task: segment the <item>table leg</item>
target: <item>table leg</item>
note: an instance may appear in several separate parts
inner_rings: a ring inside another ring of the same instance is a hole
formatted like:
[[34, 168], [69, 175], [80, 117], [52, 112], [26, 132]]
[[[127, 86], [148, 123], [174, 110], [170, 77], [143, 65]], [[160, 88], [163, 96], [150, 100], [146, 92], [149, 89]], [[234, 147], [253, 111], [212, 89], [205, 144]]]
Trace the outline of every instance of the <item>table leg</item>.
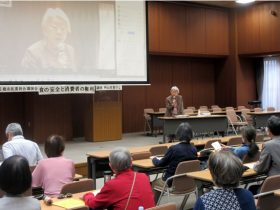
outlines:
[[198, 196], [199, 198], [202, 194], [203, 196], [203, 182], [200, 180], [195, 180], [196, 185], [198, 190]]
[[88, 174], [88, 178], [94, 179], [93, 180], [93, 189], [96, 189], [96, 159], [92, 157], [88, 156], [90, 157], [87, 157]]

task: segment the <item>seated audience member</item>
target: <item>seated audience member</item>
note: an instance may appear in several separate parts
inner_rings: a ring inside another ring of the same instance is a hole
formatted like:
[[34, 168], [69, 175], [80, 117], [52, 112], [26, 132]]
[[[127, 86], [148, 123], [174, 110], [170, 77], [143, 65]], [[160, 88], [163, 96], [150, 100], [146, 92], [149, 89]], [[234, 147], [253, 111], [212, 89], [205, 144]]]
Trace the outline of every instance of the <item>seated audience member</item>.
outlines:
[[142, 173], [134, 172], [131, 169], [132, 161], [130, 152], [126, 148], [118, 147], [111, 152], [109, 156], [109, 164], [111, 168], [116, 175], [114, 179], [106, 182], [99, 193], [95, 196], [91, 193], [86, 193], [83, 197], [85, 204], [91, 208], [96, 209], [131, 210], [138, 209], [139, 206], [143, 206], [145, 210], [146, 209], [154, 206], [154, 200], [148, 176]]
[[4, 161], [0, 167], [0, 188], [7, 194], [2, 198], [0, 200], [0, 210], [18, 210], [16, 209], [25, 210], [41, 210], [40, 204], [38, 200], [29, 196], [24, 196], [24, 194], [29, 188], [30, 190], [32, 178], [28, 162], [23, 156], [14, 155], [4, 160]]
[[45, 152], [48, 158], [46, 159], [40, 160], [38, 164], [34, 170], [32, 174], [32, 187], [41, 187], [44, 189], [44, 193], [49, 196], [55, 196], [59, 194], [61, 190], [62, 186], [70, 182], [72, 182], [75, 175], [75, 169], [73, 161], [63, 157], [63, 152], [65, 148], [64, 139], [60, 136], [56, 135], [52, 135], [46, 140], [45, 145]]
[[233, 153], [237, 156], [242, 160], [247, 155], [250, 157], [254, 157], [257, 153], [259, 149], [256, 143], [255, 144], [256, 135], [256, 131], [254, 127], [250, 126], [246, 126], [245, 128], [244, 126], [241, 132], [242, 132], [242, 139], [243, 143], [240, 147], [232, 148]]
[[268, 135], [273, 139], [263, 144], [264, 145], [260, 155], [259, 161], [255, 164], [254, 169], [256, 171], [259, 173], [265, 173], [269, 176], [278, 175], [280, 174], [280, 126], [280, 118], [275, 116], [271, 116], [268, 120], [268, 125], [267, 123], [268, 131]]
[[[177, 137], [180, 142], [179, 144], [174, 145], [170, 147], [169, 148], [163, 158], [159, 159], [155, 156], [152, 160], [153, 164], [156, 166], [162, 167], [167, 166], [167, 168], [165, 172], [162, 177], [154, 181], [153, 186], [159, 186], [163, 187], [165, 181], [170, 177], [174, 175], [178, 164], [183, 161], [192, 160], [197, 159], [197, 151], [195, 147], [190, 144], [190, 142], [193, 137], [193, 132], [189, 124], [187, 123], [181, 123], [177, 129], [176, 134]], [[155, 200], [157, 201], [160, 195], [160, 191], [155, 191]], [[169, 187], [173, 183], [168, 183]]]
[[24, 157], [28, 160], [29, 164], [29, 166], [33, 166], [37, 165], [38, 161], [42, 159], [43, 159], [43, 157], [37, 143], [34, 142], [26, 139], [23, 136], [23, 132], [20, 124], [16, 123], [12, 123], [7, 126], [6, 131], [6, 135], [8, 139], [8, 141], [7, 142], [3, 144], [2, 148], [4, 159], [14, 155], [20, 155]]
[[222, 150], [222, 151], [212, 153], [209, 158], [208, 162], [208, 166], [214, 183], [218, 188], [207, 193], [198, 198], [194, 207], [194, 210], [256, 210], [253, 196], [251, 192], [245, 189], [241, 188], [237, 188], [243, 172], [243, 166], [241, 160], [231, 152]]

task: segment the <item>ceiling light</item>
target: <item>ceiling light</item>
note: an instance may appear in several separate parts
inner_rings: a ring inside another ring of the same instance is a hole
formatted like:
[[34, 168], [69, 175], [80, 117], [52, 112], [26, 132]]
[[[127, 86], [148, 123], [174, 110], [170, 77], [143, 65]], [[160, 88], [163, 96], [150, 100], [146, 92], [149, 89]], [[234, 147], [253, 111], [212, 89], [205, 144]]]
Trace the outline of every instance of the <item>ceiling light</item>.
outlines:
[[256, 0], [236, 0], [236, 3], [239, 3], [244, 4], [254, 2]]

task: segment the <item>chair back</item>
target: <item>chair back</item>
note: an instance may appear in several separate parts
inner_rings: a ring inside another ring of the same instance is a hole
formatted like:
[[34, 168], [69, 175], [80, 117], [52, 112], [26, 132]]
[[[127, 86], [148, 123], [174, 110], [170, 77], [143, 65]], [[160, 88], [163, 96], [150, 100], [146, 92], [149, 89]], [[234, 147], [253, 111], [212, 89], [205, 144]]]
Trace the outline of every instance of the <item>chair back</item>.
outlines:
[[36, 167], [36, 165], [34, 166], [29, 166], [31, 173], [33, 172]]
[[234, 107], [229, 106], [231, 107], [227, 107], [224, 109], [229, 110], [234, 110]]
[[167, 203], [162, 205], [161, 205], [146, 209], [147, 210], [176, 210], [176, 204], [174, 203]]
[[92, 179], [81, 179], [83, 180], [75, 181], [71, 182], [64, 185], [61, 190], [61, 194], [72, 193], [72, 194], [75, 193], [83, 192], [93, 190], [94, 183]]
[[264, 141], [264, 134], [257, 134], [256, 137], [256, 142], [259, 142], [263, 143]]
[[249, 155], [245, 155], [243, 159], [243, 164], [254, 162], [258, 161], [260, 156], [260, 151], [256, 151], [258, 152], [252, 157], [247, 156]]
[[160, 155], [164, 155], [166, 152], [168, 148], [167, 146], [163, 145], [161, 146], [155, 146], [150, 148], [150, 150], [149, 150], [152, 156]]
[[166, 112], [166, 108], [162, 108], [164, 107], [160, 108], [159, 107], [159, 112], [164, 112], [165, 113]]
[[194, 111], [197, 109], [193, 106], [188, 106], [187, 109], [192, 109]]
[[[179, 176], [181, 177], [177, 177], [173, 178], [172, 185], [172, 194], [181, 194], [191, 192], [195, 190], [196, 189], [196, 185], [193, 178], [186, 176]], [[200, 164], [199, 160], [191, 160], [187, 161], [184, 161], [179, 163], [176, 169], [175, 174], [176, 175], [182, 174], [190, 172], [199, 171], [200, 169]]]
[[244, 106], [238, 106], [237, 109], [239, 110], [246, 109], [246, 107]]
[[208, 107], [206, 106], [201, 106], [199, 107], [200, 111], [208, 111]]
[[202, 110], [201, 112], [200, 110], [200, 116], [207, 116], [211, 115], [210, 111], [206, 110]]
[[227, 109], [226, 112], [227, 117], [230, 122], [233, 123], [239, 122], [238, 118], [235, 111], [233, 110], [235, 109]]
[[211, 105], [211, 109], [217, 108], [221, 108], [217, 105]]
[[193, 114], [194, 112], [194, 110], [190, 108], [186, 108], [188, 109], [184, 109], [184, 114], [187, 114], [185, 115], [189, 114]]
[[147, 120], [151, 120], [151, 118], [149, 114], [146, 113], [153, 112], [154, 112], [154, 109], [150, 108], [145, 108], [144, 111], [144, 118]]
[[[259, 210], [276, 210], [280, 205], [280, 199], [277, 197], [272, 193], [272, 194], [267, 195], [259, 197], [258, 200], [257, 205]], [[261, 188], [260, 193], [262, 193], [275, 190], [280, 189], [280, 175], [275, 175], [277, 176], [271, 176], [266, 178]]]
[[217, 141], [220, 143], [221, 143], [221, 140], [219, 139], [211, 139], [213, 140], [208, 140], [205, 144], [204, 149], [209, 149], [214, 147], [211, 145], [211, 144]]
[[222, 108], [218, 107], [214, 107], [213, 109], [212, 107], [212, 111], [213, 113], [217, 112], [221, 112], [222, 110]]
[[262, 112], [264, 110], [262, 108], [256, 107], [258, 108], [254, 108], [254, 112]]
[[132, 160], [137, 160], [146, 159], [150, 158], [151, 154], [151, 152], [147, 151], [140, 151], [142, 152], [137, 152], [131, 153]]
[[275, 108], [273, 107], [267, 107], [267, 111], [275, 111]]
[[243, 143], [242, 141], [242, 137], [234, 137], [230, 138], [227, 144], [227, 146], [239, 145]]
[[243, 118], [247, 123], [252, 124], [252, 117], [248, 114], [250, 111], [250, 109], [242, 109], [241, 112]]

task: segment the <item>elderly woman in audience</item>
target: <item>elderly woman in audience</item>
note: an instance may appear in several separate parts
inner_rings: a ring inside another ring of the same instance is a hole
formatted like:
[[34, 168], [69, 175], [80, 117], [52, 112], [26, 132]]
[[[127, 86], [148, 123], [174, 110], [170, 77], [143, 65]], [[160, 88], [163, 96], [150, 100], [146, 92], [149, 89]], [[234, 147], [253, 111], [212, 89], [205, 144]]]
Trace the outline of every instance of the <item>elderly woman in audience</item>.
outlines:
[[[169, 148], [163, 158], [159, 159], [156, 157], [152, 159], [153, 165], [163, 167], [168, 165], [167, 169], [162, 177], [154, 181], [153, 186], [156, 186], [163, 187], [165, 181], [170, 177], [174, 175], [178, 164], [183, 161], [192, 160], [197, 159], [197, 152], [196, 148], [192, 145], [191, 146], [190, 142], [193, 137], [193, 132], [189, 124], [187, 123], [181, 123], [177, 129], [176, 131], [176, 135], [180, 143], [172, 146], [170, 147]], [[160, 195], [160, 191], [155, 191], [155, 201], [157, 201]], [[169, 187], [173, 183], [168, 183]]]
[[24, 193], [29, 190], [31, 194], [31, 182], [32, 178], [29, 166], [27, 159], [21, 156], [15, 155], [4, 160], [0, 168], [0, 188], [7, 194], [2, 198], [0, 200], [0, 210], [8, 210], [6, 209], [14, 210], [18, 209], [23, 210], [39, 210], [41, 209], [39, 201], [35, 199], [30, 196], [26, 197]]
[[149, 179], [146, 174], [140, 173], [135, 172], [131, 170], [132, 162], [131, 154], [127, 149], [122, 147], [118, 147], [111, 152], [109, 156], [109, 164], [111, 168], [116, 175], [114, 179], [106, 182], [99, 193], [96, 196], [92, 193], [86, 193], [83, 197], [85, 204], [91, 208], [96, 209], [132, 210], [138, 209], [139, 206], [143, 206], [145, 210], [146, 209], [154, 206], [154, 200], [153, 195], [150, 184]]
[[38, 164], [34, 170], [32, 174], [32, 187], [41, 187], [44, 189], [44, 193], [49, 196], [54, 196], [59, 195], [62, 187], [64, 185], [67, 183], [72, 182], [75, 174], [75, 169], [73, 161], [63, 157], [63, 152], [65, 148], [64, 139], [60, 136], [56, 135], [52, 135], [46, 140], [45, 145], [45, 152], [48, 158], [46, 159], [40, 160]]
[[243, 173], [243, 166], [241, 160], [230, 151], [222, 151], [212, 153], [209, 158], [208, 163], [209, 169], [212, 177], [215, 184], [218, 188], [203, 195], [197, 200], [195, 205], [194, 210], [256, 210], [253, 196], [251, 192], [245, 189], [237, 188]]
[[257, 153], [259, 149], [259, 148], [255, 142], [256, 136], [256, 131], [254, 127], [250, 126], [246, 126], [245, 128], [244, 126], [241, 132], [242, 132], [242, 139], [243, 143], [240, 147], [232, 148], [233, 153], [238, 156], [241, 160], [247, 155], [250, 157], [254, 157]]

